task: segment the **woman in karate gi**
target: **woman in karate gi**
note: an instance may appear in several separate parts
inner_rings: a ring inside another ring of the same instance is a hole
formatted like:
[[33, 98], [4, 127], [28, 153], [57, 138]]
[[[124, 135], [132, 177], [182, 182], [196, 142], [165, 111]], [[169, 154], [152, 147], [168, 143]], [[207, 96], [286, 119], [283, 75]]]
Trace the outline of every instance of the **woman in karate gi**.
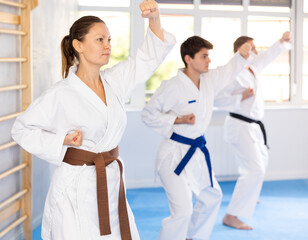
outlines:
[[[234, 43], [234, 52], [236, 53], [242, 44], [250, 43], [252, 53], [250, 59], [250, 64], [237, 76], [235, 84], [225, 89], [217, 98], [217, 102], [228, 100], [235, 99], [241, 94], [243, 90], [249, 88], [253, 90], [254, 96], [244, 101], [236, 103], [232, 107], [224, 110], [232, 111], [225, 121], [224, 130], [224, 137], [227, 142], [231, 144], [237, 162], [240, 175], [236, 184], [231, 201], [228, 207], [227, 212], [223, 219], [225, 225], [239, 229], [253, 229], [249, 226], [237, 218], [239, 217], [248, 219], [252, 217], [262, 186], [264, 176], [268, 161], [268, 150], [266, 144], [266, 135], [263, 124], [256, 122], [262, 120], [264, 115], [264, 105], [261, 86], [258, 76], [263, 69], [283, 52], [290, 48], [290, 32], [285, 32], [280, 40], [273, 45], [265, 52], [258, 54], [252, 38], [244, 36], [238, 38]], [[262, 134], [262, 127], [264, 132]]]
[[[250, 47], [249, 44], [242, 46], [237, 54], [225, 65], [212, 70], [208, 69], [210, 61], [209, 51], [213, 46], [210, 42], [198, 36], [194, 36], [187, 39], [181, 46], [181, 56], [186, 68], [179, 70], [176, 77], [162, 83], [143, 110], [142, 117], [145, 124], [152, 128], [164, 137], [157, 154], [156, 168], [168, 198], [171, 216], [163, 220], [159, 239], [164, 240], [177, 239], [175, 240], [194, 239], [209, 240], [221, 202], [222, 193], [212, 171], [208, 152], [205, 145], [205, 134], [212, 115], [214, 99], [217, 93], [234, 79], [239, 72], [244, 68]], [[194, 193], [197, 203], [193, 206], [192, 197]], [[185, 167], [185, 160], [189, 162]], [[224, 102], [228, 105], [233, 103]]]
[[[12, 130], [12, 138], [26, 150], [40, 158], [58, 166], [54, 173], [46, 201], [42, 225], [42, 239], [47, 240], [120, 240], [138, 240], [139, 236], [132, 213], [126, 200], [122, 177], [122, 162], [118, 156], [117, 147], [120, 141], [126, 125], [126, 117], [124, 105], [128, 95], [137, 83], [145, 82], [160, 64], [175, 43], [175, 37], [161, 29], [158, 6], [155, 1], [144, 1], [140, 6], [143, 18], [149, 18], [149, 28], [143, 44], [138, 50], [136, 55], [104, 71], [100, 71], [101, 67], [109, 62], [111, 48], [109, 31], [106, 25], [101, 19], [91, 16], [82, 17], [72, 25], [69, 35], [65, 36], [61, 43], [64, 80], [60, 81], [46, 91], [21, 115], [17, 118]], [[100, 184], [105, 181], [105, 185]]]

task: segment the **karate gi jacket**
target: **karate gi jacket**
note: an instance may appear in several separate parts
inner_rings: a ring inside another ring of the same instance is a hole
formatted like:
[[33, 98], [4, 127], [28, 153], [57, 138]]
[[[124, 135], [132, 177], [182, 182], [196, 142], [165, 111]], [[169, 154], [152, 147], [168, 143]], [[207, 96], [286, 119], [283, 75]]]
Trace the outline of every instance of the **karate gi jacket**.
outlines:
[[[117, 207], [118, 203], [119, 171], [118, 165], [115, 161], [106, 167], [109, 201], [110, 219], [112, 236], [99, 236], [96, 190], [96, 175], [95, 166], [73, 166], [62, 162], [64, 156], [68, 146], [62, 145], [66, 135], [80, 129], [83, 134], [82, 145], [78, 148], [96, 153], [109, 151], [119, 144], [126, 125], [126, 116], [124, 106], [126, 99], [137, 83], [143, 83], [153, 74], [175, 43], [175, 37], [169, 33], [164, 32], [164, 43], [149, 29], [145, 38], [144, 42], [135, 55], [111, 68], [105, 70], [100, 73], [101, 80], [104, 86], [107, 105], [82, 81], [76, 76], [77, 66], [71, 67], [67, 78], [58, 82], [46, 91], [30, 105], [28, 109], [17, 118], [12, 129], [12, 138], [27, 151], [38, 157], [58, 166], [54, 174], [45, 204], [42, 228], [42, 236], [44, 240], [54, 239], [58, 240], [85, 239], [120, 239]], [[139, 239], [132, 214], [128, 206], [129, 216], [133, 239]]]

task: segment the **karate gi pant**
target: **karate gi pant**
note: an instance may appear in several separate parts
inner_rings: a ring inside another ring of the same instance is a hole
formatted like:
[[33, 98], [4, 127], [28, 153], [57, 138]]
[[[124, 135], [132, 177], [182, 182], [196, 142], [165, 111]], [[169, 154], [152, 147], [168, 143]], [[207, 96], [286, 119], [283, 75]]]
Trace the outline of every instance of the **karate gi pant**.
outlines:
[[268, 161], [268, 152], [267, 148], [264, 144], [264, 140], [259, 125], [253, 123], [249, 123], [229, 117], [227, 117], [225, 128], [225, 137], [228, 142], [230, 142], [237, 162], [239, 171], [239, 176], [232, 197], [231, 201], [228, 206], [227, 213], [234, 216], [246, 218], [247, 219], [252, 217], [260, 194]]
[[186, 177], [184, 177], [185, 173], [185, 169], [179, 176], [174, 173], [174, 169], [169, 168], [168, 161], [164, 161], [158, 171], [159, 176], [167, 195], [170, 209], [171, 215], [162, 221], [162, 228], [160, 233], [159, 240], [184, 240], [187, 238], [197, 240], [206, 240], [210, 239], [210, 235], [214, 226], [215, 222], [221, 202], [222, 196], [222, 192], [219, 185], [214, 176], [213, 177], [213, 188], [209, 185], [199, 189], [199, 193], [195, 194], [196, 200], [195, 206], [193, 206], [193, 192]]
[[[42, 224], [42, 240], [117, 240], [121, 239], [118, 213], [118, 203], [120, 175], [118, 164], [115, 161], [106, 167], [108, 190], [109, 213], [111, 229], [111, 235], [100, 236], [97, 201], [96, 171], [95, 166], [73, 166], [63, 162], [55, 171], [45, 204], [44, 213]], [[127, 202], [127, 208], [130, 225], [132, 240], [140, 240], [133, 214]]]

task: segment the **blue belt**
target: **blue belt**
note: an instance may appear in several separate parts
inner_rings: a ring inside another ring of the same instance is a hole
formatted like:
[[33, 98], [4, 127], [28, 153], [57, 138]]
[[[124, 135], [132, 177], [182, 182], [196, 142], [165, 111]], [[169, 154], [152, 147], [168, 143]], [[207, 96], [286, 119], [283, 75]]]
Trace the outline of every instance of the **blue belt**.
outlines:
[[191, 146], [190, 148], [184, 157], [178, 165], [174, 172], [178, 175], [180, 175], [180, 174], [187, 164], [195, 152], [197, 148], [201, 148], [200, 149], [203, 153], [205, 155], [205, 159], [208, 167], [209, 174], [211, 185], [212, 188], [213, 186], [212, 174], [212, 170], [209, 152], [205, 145], [206, 143], [204, 136], [201, 136], [195, 139], [192, 139], [173, 133], [171, 137], [169, 138], [177, 142], [189, 145]]

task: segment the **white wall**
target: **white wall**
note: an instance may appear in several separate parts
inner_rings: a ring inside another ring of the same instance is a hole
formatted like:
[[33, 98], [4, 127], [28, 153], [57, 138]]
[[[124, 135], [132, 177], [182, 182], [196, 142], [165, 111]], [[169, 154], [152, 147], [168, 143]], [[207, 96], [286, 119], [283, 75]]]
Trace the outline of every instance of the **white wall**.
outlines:
[[268, 170], [266, 178], [270, 180], [275, 179], [285, 179], [308, 178], [308, 143], [307, 139], [308, 135], [308, 108], [303, 108], [301, 109], [290, 109], [282, 110], [284, 109], [268, 110], [266, 113], [265, 123], [268, 129], [270, 152], [270, 158]]
[[[49, 0], [47, 1], [39, 1], [39, 5], [32, 13], [32, 20], [33, 68], [34, 97], [36, 97], [53, 83], [60, 80], [61, 59], [60, 58], [60, 41], [68, 32], [69, 28], [75, 19], [75, 15], [77, 12], [77, 0]], [[44, 162], [34, 157], [33, 164], [33, 228], [37, 227], [41, 222], [41, 218], [45, 199], [49, 185], [53, 167]], [[0, 92], [0, 116], [20, 111], [20, 97], [18, 91]], [[14, 85], [19, 83], [19, 64], [15, 63], [0, 63], [0, 86]], [[0, 34], [0, 57], [14, 57], [19, 55], [19, 42], [18, 37], [4, 34]], [[0, 202], [1, 202], [20, 190], [20, 173], [16, 173], [0, 181]], [[0, 152], [0, 173], [6, 171], [19, 163], [20, 159], [20, 150], [17, 146]], [[11, 141], [10, 130], [14, 120], [11, 120], [0, 123], [0, 145]], [[6, 235], [2, 240], [15, 239], [22, 239], [21, 226], [13, 230]], [[5, 6], [0, 4], [0, 11], [18, 14], [15, 8]], [[17, 217], [17, 213], [5, 221], [0, 224], [0, 230], [5, 227]], [[5, 24], [0, 24], [1, 28], [17, 29], [16, 26]]]
[[[267, 109], [264, 121], [267, 130], [268, 140], [270, 148], [270, 160], [266, 176], [266, 180], [278, 180], [287, 179], [308, 178], [308, 143], [307, 139], [308, 135], [308, 108], [299, 108], [285, 109], [281, 108], [279, 109]], [[126, 172], [126, 183], [128, 188], [135, 187], [147, 187], [160, 186], [160, 183], [154, 181], [154, 173], [155, 157], [157, 149], [161, 140], [161, 137], [142, 123], [139, 111], [128, 111], [128, 125], [120, 146], [120, 153], [125, 162]], [[236, 180], [237, 172], [236, 164], [230, 148], [223, 140], [222, 133], [223, 135], [222, 126], [226, 113], [218, 111], [214, 113], [212, 121], [208, 131], [207, 145], [210, 151], [213, 167], [218, 180]]]

